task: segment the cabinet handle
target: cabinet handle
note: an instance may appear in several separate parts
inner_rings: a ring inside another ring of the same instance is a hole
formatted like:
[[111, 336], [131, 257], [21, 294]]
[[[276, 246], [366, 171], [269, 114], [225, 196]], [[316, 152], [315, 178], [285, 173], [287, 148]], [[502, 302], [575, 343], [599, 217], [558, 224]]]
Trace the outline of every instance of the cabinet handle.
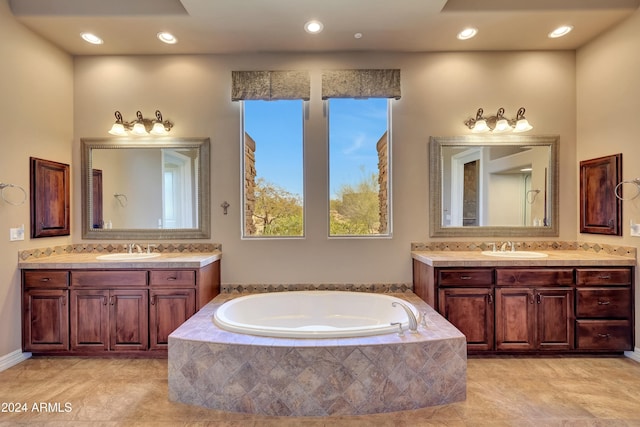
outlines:
[[465, 275], [466, 276], [460, 276], [460, 279], [463, 280], [469, 280], [473, 277], [469, 276]]
[[173, 277], [168, 277], [167, 280], [170, 281], [176, 281], [177, 279], [177, 277], [175, 277], [171, 276]]
[[107, 297], [105, 296], [102, 297], [103, 301], [103, 305], [107, 305]]
[[151, 298], [150, 304], [153, 305], [155, 305], [156, 297], [154, 294]]
[[537, 304], [541, 304], [541, 295], [539, 292], [536, 296], [536, 300]]
[[111, 296], [110, 299], [110, 304], [113, 305], [114, 305], [114, 296]]
[[610, 336], [610, 334], [604, 334], [598, 333], [597, 336], [601, 338], [609, 338]]
[[598, 305], [609, 305], [610, 303], [610, 301], [598, 301]]
[[487, 296], [488, 302], [488, 304], [492, 304], [493, 302], [493, 296], [492, 294], [488, 294]]
[[62, 306], [66, 306], [66, 296], [62, 296], [61, 303]]
[[46, 277], [45, 277], [41, 279], [41, 282], [49, 282], [50, 280], [50, 278]]
[[597, 279], [606, 280], [607, 280], [611, 278], [611, 276], [609, 275], [602, 275], [597, 277], [599, 278]]

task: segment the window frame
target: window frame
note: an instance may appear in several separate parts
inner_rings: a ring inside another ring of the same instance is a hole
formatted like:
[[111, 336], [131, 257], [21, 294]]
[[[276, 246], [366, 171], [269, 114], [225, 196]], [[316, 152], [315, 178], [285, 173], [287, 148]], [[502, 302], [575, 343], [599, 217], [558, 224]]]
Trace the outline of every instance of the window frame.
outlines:
[[246, 233], [246, 197], [245, 193], [246, 167], [245, 159], [246, 141], [245, 121], [246, 117], [245, 103], [258, 101], [267, 102], [273, 102], [264, 100], [245, 99], [247, 100], [240, 100], [240, 110], [241, 114], [240, 127], [240, 161], [241, 165], [240, 170], [240, 194], [240, 203], [241, 207], [240, 224], [240, 228], [241, 240], [272, 240], [276, 239], [291, 240], [306, 239], [307, 213], [306, 192], [307, 194], [305, 157], [306, 145], [306, 122], [308, 118], [308, 105], [309, 101], [302, 99], [287, 99], [283, 101], [301, 101], [302, 107], [300, 112], [302, 129], [301, 136], [301, 145], [302, 185], [302, 235], [251, 235]]
[[[330, 155], [331, 151], [330, 130], [330, 101], [332, 98], [323, 99], [323, 109], [325, 117], [326, 133], [327, 165], [327, 205], [326, 216], [327, 238], [331, 240], [338, 239], [393, 239], [393, 191], [392, 178], [393, 174], [392, 165], [392, 139], [392, 104], [393, 98], [370, 97], [372, 98], [383, 99], [387, 99], [387, 201], [387, 232], [383, 234], [331, 234], [331, 216], [330, 212], [331, 196], [331, 184]], [[349, 99], [364, 99], [357, 97], [346, 97]]]

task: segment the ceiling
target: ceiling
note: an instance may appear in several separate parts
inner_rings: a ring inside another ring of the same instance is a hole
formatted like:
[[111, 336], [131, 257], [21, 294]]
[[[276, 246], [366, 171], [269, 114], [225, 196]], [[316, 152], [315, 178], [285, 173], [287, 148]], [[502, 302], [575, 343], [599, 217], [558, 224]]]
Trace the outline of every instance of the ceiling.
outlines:
[[[404, 52], [514, 50], [571, 50], [576, 49], [634, 13], [638, 8], [640, 0], [332, 0], [8, 0], [12, 12], [20, 22], [72, 55], [169, 54], [192, 54], [278, 52], [392, 51]], [[556, 27], [567, 24], [575, 26], [571, 34], [559, 39], [548, 39], [547, 34]], [[304, 22], [313, 19], [321, 20], [325, 30], [318, 34], [308, 34], [303, 29]], [[85, 31], [95, 33], [105, 40], [103, 45], [94, 46], [82, 41], [78, 34]], [[464, 41], [457, 40], [456, 34], [468, 25], [479, 29], [476, 38]], [[159, 42], [155, 35], [161, 31], [171, 32], [179, 39], [176, 45], [167, 45]], [[362, 38], [355, 38], [354, 33], [362, 33]]]

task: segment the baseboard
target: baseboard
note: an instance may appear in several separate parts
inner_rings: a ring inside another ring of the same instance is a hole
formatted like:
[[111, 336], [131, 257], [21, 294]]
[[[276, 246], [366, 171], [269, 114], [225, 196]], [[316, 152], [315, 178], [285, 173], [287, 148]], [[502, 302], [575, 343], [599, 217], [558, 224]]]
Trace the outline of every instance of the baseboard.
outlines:
[[22, 350], [17, 350], [1, 357], [0, 358], [0, 372], [1, 372], [14, 366], [30, 358], [32, 354], [28, 352], [22, 352]]
[[627, 357], [640, 363], [640, 349], [639, 347], [635, 347], [634, 351], [627, 351], [624, 353], [626, 357]]

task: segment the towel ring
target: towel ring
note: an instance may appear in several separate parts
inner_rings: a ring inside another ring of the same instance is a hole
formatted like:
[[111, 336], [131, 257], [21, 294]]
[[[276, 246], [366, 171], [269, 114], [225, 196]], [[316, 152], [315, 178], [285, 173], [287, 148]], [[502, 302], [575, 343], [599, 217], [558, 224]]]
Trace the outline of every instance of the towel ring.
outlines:
[[[27, 197], [26, 191], [20, 186], [12, 184], [8, 184], [0, 183], [0, 195], [5, 202], [11, 205], [17, 206], [22, 205], [26, 201]], [[23, 192], [23, 199], [19, 202], [13, 202], [9, 200], [5, 197], [5, 192], [6, 188], [16, 188]]]
[[[625, 201], [632, 200], [636, 198], [640, 195], [640, 178], [636, 178], [632, 180], [624, 180], [617, 184], [615, 188], [614, 189], [614, 193], [616, 197], [620, 200]], [[627, 198], [623, 198], [619, 193], [619, 188], [624, 184], [634, 184], [636, 187], [636, 194], [632, 197]]]

